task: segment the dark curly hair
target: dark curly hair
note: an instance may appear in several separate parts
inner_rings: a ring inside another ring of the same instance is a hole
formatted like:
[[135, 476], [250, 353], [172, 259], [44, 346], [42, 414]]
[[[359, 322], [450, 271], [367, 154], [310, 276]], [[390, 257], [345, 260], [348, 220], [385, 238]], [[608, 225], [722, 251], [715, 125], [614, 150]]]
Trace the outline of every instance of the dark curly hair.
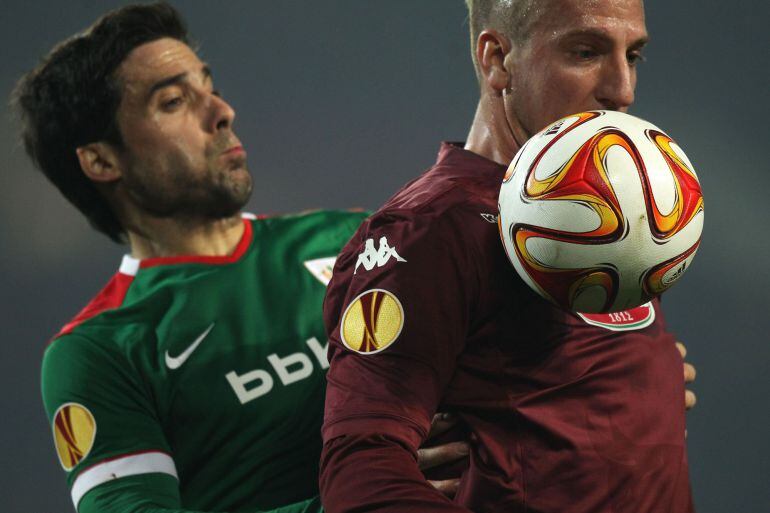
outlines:
[[125, 230], [109, 204], [90, 179], [82, 172], [76, 152], [78, 147], [101, 140], [122, 147], [122, 138], [116, 122], [116, 113], [121, 100], [121, 88], [115, 76], [116, 70], [133, 49], [143, 44], [167, 37], [188, 43], [186, 24], [179, 13], [169, 4], [161, 2], [147, 5], [132, 5], [111, 11], [97, 20], [91, 27], [55, 46], [37, 67], [22, 77], [14, 90], [12, 101], [20, 113], [22, 138], [26, 150], [33, 161], [72, 204], [85, 215], [93, 227], [117, 242], [123, 242]]

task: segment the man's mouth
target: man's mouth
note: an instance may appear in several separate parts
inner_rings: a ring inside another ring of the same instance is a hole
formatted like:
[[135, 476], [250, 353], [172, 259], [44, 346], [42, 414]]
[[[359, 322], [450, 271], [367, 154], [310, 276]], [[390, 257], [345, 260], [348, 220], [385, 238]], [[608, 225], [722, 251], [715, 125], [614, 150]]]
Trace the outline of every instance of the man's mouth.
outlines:
[[245, 152], [244, 148], [240, 145], [235, 145], [225, 150], [222, 154], [225, 155], [238, 155], [245, 154]]

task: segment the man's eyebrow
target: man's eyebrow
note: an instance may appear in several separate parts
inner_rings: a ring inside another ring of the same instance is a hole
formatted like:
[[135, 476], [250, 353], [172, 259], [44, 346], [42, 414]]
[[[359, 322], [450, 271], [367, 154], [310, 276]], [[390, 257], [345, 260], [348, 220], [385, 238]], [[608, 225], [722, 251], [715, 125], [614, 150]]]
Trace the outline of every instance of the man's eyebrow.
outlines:
[[152, 96], [157, 91], [166, 87], [180, 83], [184, 81], [188, 77], [188, 72], [184, 72], [161, 80], [153, 84], [147, 94], [148, 98]]
[[[184, 82], [187, 78], [189, 74], [188, 72], [183, 72], [161, 80], [153, 84], [150, 89], [147, 96], [149, 99], [157, 91], [166, 87]], [[211, 70], [208, 65], [204, 65], [201, 69], [201, 74], [205, 80], [210, 80], [213, 76]]]
[[645, 36], [639, 38], [630, 45], [631, 50], [632, 49], [638, 49], [642, 48], [648, 44], [650, 39], [649, 38], [649, 37], [645, 35]]
[[[596, 28], [583, 28], [569, 31], [562, 34], [559, 38], [563, 40], [585, 37], [610, 41], [612, 38], [609, 33], [603, 30]], [[629, 45], [629, 48], [636, 49], [643, 47], [648, 43], [649, 38], [646, 34], [638, 38]]]

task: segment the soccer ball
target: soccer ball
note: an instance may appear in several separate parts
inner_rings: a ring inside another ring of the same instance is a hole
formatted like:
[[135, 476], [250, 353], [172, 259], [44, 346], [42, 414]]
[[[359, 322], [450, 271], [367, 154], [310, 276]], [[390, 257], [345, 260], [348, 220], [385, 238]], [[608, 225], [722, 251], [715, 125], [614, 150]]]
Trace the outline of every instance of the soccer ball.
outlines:
[[618, 312], [644, 304], [673, 285], [690, 265], [700, 242], [704, 217], [702, 192], [694, 169], [684, 152], [667, 134], [648, 122], [624, 113], [608, 111], [590, 111], [566, 117], [552, 124], [526, 142], [508, 168], [500, 191], [498, 224], [507, 255], [521, 278], [540, 295], [566, 309], [586, 313]]

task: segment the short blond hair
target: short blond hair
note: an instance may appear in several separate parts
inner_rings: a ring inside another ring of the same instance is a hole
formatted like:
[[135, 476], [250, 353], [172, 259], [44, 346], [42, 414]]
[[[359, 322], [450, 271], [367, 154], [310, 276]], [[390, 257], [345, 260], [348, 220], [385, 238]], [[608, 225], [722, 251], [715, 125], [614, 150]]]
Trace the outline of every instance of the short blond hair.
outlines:
[[546, 0], [464, 0], [468, 9], [470, 36], [470, 43], [472, 58], [478, 76], [479, 68], [476, 56], [476, 47], [479, 34], [486, 29], [494, 29], [505, 35], [515, 44], [521, 44], [528, 38], [533, 21], [537, 19], [537, 15], [542, 11]]

